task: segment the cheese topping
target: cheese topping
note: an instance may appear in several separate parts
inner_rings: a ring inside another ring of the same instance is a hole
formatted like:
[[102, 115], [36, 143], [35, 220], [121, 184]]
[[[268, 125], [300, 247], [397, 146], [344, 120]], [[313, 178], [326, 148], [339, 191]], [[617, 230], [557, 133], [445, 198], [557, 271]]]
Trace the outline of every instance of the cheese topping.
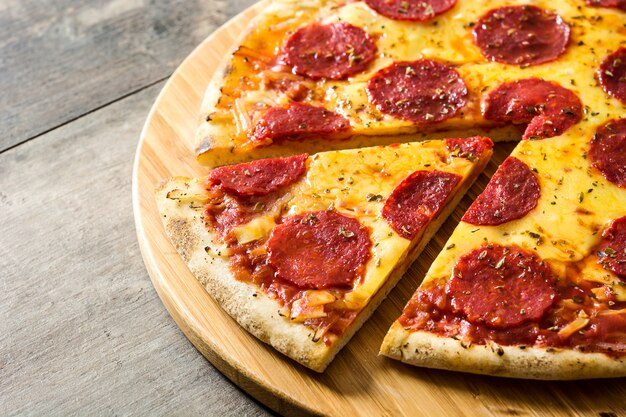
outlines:
[[[553, 265], [553, 269], [562, 271], [556, 264], [580, 262], [590, 255], [601, 239], [601, 232], [608, 227], [611, 221], [626, 215], [626, 192], [608, 181], [591, 166], [585, 155], [595, 128], [592, 123], [579, 126], [560, 137], [537, 141], [522, 141], [511, 155], [523, 161], [535, 172], [540, 184], [541, 194], [536, 208], [520, 219], [495, 226], [477, 226], [463, 222], [459, 224], [446, 245], [451, 250], [444, 250], [432, 265], [427, 275], [427, 281], [450, 276], [456, 259], [463, 254], [469, 252], [482, 242], [489, 242], [504, 245], [516, 245], [536, 252], [540, 257]], [[583, 270], [583, 276], [597, 277], [596, 267]], [[600, 268], [604, 276], [609, 273]]]
[[276, 225], [273, 216], [260, 216], [243, 225], [237, 226], [233, 231], [239, 244], [245, 244], [266, 237]]
[[289, 203], [288, 215], [332, 208], [348, 216], [358, 217], [359, 222], [371, 230], [372, 250], [372, 257], [366, 266], [365, 275], [362, 282], [356, 282], [352, 292], [346, 294], [345, 301], [355, 308], [361, 308], [378, 291], [394, 268], [405, 259], [411, 247], [411, 242], [395, 233], [381, 216], [381, 211], [385, 201], [397, 185], [407, 176], [417, 170], [437, 170], [455, 173], [466, 179], [475, 169], [475, 164], [464, 158], [451, 158], [441, 142], [431, 141], [388, 147], [379, 147], [356, 150], [320, 153], [312, 157], [305, 179], [292, 193], [296, 196]]
[[[483, 119], [481, 112], [481, 97], [504, 82], [535, 77], [555, 82], [573, 91], [587, 107], [581, 125], [596, 124], [609, 118], [618, 118], [626, 112], [626, 106], [614, 98], [609, 97], [598, 85], [596, 71], [605, 58], [620, 47], [626, 31], [620, 12], [609, 9], [580, 7], [580, 1], [566, 0], [555, 3], [547, 0], [525, 1], [496, 0], [490, 1], [459, 0], [453, 9], [427, 22], [406, 22], [389, 19], [377, 13], [362, 2], [348, 2], [334, 1], [322, 2], [316, 14], [293, 13], [308, 6], [285, 0], [277, 2], [258, 19], [256, 28], [243, 40], [247, 50], [257, 51], [258, 59], [235, 55], [227, 73], [217, 109], [229, 109], [237, 115], [233, 121], [223, 118], [204, 124], [199, 137], [200, 142], [210, 140], [210, 155], [202, 158], [203, 163], [226, 163], [230, 160], [251, 158], [243, 154], [250, 151], [243, 125], [255, 124], [271, 102], [281, 106], [292, 101], [293, 86], [300, 83], [306, 92], [304, 102], [325, 107], [349, 119], [354, 137], [346, 141], [313, 141], [272, 144], [269, 149], [254, 149], [259, 157], [273, 156], [287, 152], [312, 152], [316, 150], [366, 146], [369, 142], [361, 136], [381, 136], [455, 129], [465, 130], [495, 125]], [[397, 61], [414, 61], [420, 59], [430, 59], [454, 65], [470, 91], [468, 102], [455, 117], [429, 126], [422, 126], [381, 113], [372, 103], [367, 93], [367, 83], [377, 71]], [[295, 29], [316, 21], [322, 23], [345, 22], [364, 29], [375, 39], [378, 51], [376, 57], [366, 70], [344, 81], [323, 80], [313, 81], [300, 76], [280, 77], [283, 83], [295, 83], [278, 87], [276, 78], [269, 84], [260, 80], [275, 70], [289, 75], [289, 68], [267, 68], [270, 59], [278, 54], [284, 41]], [[565, 53], [556, 60], [539, 65], [518, 66], [492, 62], [483, 57], [473, 38], [472, 29], [480, 17], [489, 10], [510, 4], [530, 4], [558, 14], [571, 26], [571, 38]], [[495, 140], [511, 140], [515, 135], [513, 128], [492, 132], [488, 135]], [[271, 99], [259, 98], [258, 91], [270, 92]], [[383, 138], [376, 138], [377, 143], [389, 143]], [[248, 109], [248, 116], [241, 115], [241, 109]], [[406, 137], [395, 140], [406, 141], [416, 138]], [[244, 100], [245, 106], [237, 101], [238, 96]]]

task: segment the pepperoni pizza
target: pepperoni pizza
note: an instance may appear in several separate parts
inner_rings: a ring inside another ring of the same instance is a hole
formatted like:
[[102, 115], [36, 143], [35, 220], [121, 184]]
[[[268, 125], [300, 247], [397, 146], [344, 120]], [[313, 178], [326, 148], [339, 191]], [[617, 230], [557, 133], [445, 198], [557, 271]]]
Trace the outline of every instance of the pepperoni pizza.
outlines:
[[381, 349], [383, 354], [412, 364], [504, 376], [546, 379], [572, 379], [626, 375], [626, 229], [626, 118], [594, 128], [590, 126], [584, 135], [568, 135], [541, 141], [522, 141], [496, 172], [484, 191], [473, 203], [429, 270], [424, 280], [386, 336]]
[[378, 305], [420, 252], [484, 167], [492, 153], [492, 141], [478, 137], [416, 143], [268, 159], [218, 168], [202, 179], [173, 178], [158, 191], [157, 200], [166, 231], [193, 273], [229, 314], [254, 335], [307, 367], [321, 372]]
[[[552, 2], [557, 14], [531, 6], [490, 7], [473, 28], [474, 39], [484, 56], [499, 63], [557, 70], [570, 52], [580, 63], [572, 66], [571, 79], [561, 72], [552, 77], [509, 79], [482, 94], [482, 114], [486, 119], [528, 124], [519, 145], [494, 174], [483, 193], [474, 201], [397, 321], [392, 325], [381, 347], [381, 353], [414, 365], [504, 376], [543, 379], [569, 379], [626, 376], [626, 182], [626, 119], [622, 118], [626, 101], [626, 32], [620, 28], [626, 21], [623, 13], [610, 10], [587, 8], [580, 2], [568, 13], [569, 2]], [[601, 40], [580, 26], [582, 20], [612, 35]], [[529, 29], [520, 23], [546, 18], [551, 13], [550, 22]], [[625, 7], [617, 2], [588, 1], [590, 6]], [[524, 46], [525, 38], [542, 40], [531, 51]], [[507, 73], [518, 73], [516, 68], [505, 68]]]
[[475, 138], [353, 149], [416, 140], [484, 134], [495, 141], [521, 140], [465, 215], [383, 343], [381, 353], [417, 365], [515, 377], [567, 379], [626, 375], [626, 118], [626, 2], [619, 0], [454, 0], [281, 0], [271, 2], [253, 23], [206, 92], [196, 139], [198, 162], [214, 168], [207, 179], [173, 179], [159, 191], [158, 200], [168, 234], [192, 271], [231, 315], [250, 332], [310, 368], [321, 371], [369, 315], [424, 245], [490, 154], [490, 142]]
[[[622, 13], [616, 9], [585, 6], [584, 0], [538, 0], [529, 5], [525, 1], [422, 0], [301, 0], [274, 0], [258, 17], [207, 90], [202, 108], [203, 120], [197, 132], [197, 160], [210, 167], [260, 158], [393, 143], [428, 138], [485, 134], [495, 141], [558, 136], [584, 119], [593, 122], [619, 117], [625, 110], [623, 103], [606, 100], [598, 82], [615, 97], [626, 94], [620, 83], [622, 65], [619, 51], [625, 32]], [[607, 57], [606, 66], [613, 66], [610, 54], [615, 53], [620, 65], [599, 71], [600, 62]], [[591, 1], [595, 6], [605, 2]]]

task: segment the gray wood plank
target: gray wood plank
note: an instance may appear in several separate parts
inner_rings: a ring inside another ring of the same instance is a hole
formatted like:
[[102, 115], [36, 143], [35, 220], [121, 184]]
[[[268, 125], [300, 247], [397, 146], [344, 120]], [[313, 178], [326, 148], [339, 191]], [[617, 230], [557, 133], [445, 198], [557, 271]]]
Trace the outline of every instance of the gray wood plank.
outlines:
[[232, 384], [208, 363], [183, 335], [165, 310], [151, 284], [138, 249], [131, 209], [131, 174], [133, 157], [141, 127], [150, 106], [161, 87], [162, 83], [36, 139], [0, 154], [0, 363], [0, 415], [166, 415], [263, 416], [271, 414]]
[[188, 53], [218, 26], [255, 1], [253, 0], [0, 0], [0, 121], [0, 151], [47, 131], [168, 76]]

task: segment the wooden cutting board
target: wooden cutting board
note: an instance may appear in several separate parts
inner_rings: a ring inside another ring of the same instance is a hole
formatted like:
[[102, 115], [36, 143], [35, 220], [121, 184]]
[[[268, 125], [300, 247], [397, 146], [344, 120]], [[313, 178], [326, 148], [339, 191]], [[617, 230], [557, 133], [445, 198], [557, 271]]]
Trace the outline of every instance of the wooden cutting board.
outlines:
[[191, 274], [166, 237], [154, 202], [154, 189], [161, 180], [174, 175], [197, 176], [206, 175], [206, 169], [196, 164], [193, 154], [193, 140], [203, 93], [213, 74], [235, 46], [238, 38], [251, 18], [264, 6], [260, 3], [235, 17], [203, 42], [181, 65], [162, 90], [149, 115], [139, 141], [133, 175], [133, 206], [138, 238], [145, 263], [154, 285], [164, 304], [183, 332], [203, 355], [234, 383], [277, 412], [287, 415], [318, 414], [340, 416], [420, 416], [564, 416], [579, 415], [605, 417], [626, 415], [626, 379], [567, 382], [544, 382], [504, 379], [412, 367], [377, 355], [379, 346], [389, 326], [397, 317], [472, 200], [483, 189], [492, 173], [513, 148], [515, 144], [498, 144], [488, 168], [389, 297], [337, 357], [324, 374], [312, 372], [283, 356], [245, 332], [215, 303]]

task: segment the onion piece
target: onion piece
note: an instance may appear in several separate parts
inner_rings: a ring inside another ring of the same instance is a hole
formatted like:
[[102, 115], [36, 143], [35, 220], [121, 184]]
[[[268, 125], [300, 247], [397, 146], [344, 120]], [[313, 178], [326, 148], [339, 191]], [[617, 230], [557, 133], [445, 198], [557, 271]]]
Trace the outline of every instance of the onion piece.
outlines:
[[569, 338], [573, 333], [582, 329], [588, 325], [590, 321], [589, 317], [582, 309], [578, 313], [578, 317], [561, 329], [559, 330], [558, 334], [560, 338], [565, 339]]
[[598, 311], [598, 316], [620, 315], [625, 315], [626, 317], [626, 309], [621, 309], [617, 310], [602, 310]]
[[290, 319], [295, 322], [303, 322], [308, 319], [322, 318], [327, 316], [324, 310], [324, 305], [312, 306], [308, 306], [306, 302], [306, 298], [302, 298], [297, 300], [292, 304], [291, 308], [291, 312]]
[[269, 64], [271, 61], [271, 57], [262, 54], [246, 46], [241, 45], [232, 55], [250, 59], [252, 60], [259, 61]]
[[205, 194], [196, 194], [187, 192], [180, 189], [173, 189], [166, 194], [168, 199], [176, 200], [180, 203], [192, 203], [207, 204], [209, 197]]
[[307, 306], [317, 306], [322, 305], [329, 304], [335, 301], [336, 297], [328, 291], [320, 290], [310, 290], [306, 292], [305, 297], [307, 300]]
[[219, 110], [217, 110], [213, 112], [206, 118], [212, 122], [229, 121], [232, 119], [232, 113], [227, 111]]

